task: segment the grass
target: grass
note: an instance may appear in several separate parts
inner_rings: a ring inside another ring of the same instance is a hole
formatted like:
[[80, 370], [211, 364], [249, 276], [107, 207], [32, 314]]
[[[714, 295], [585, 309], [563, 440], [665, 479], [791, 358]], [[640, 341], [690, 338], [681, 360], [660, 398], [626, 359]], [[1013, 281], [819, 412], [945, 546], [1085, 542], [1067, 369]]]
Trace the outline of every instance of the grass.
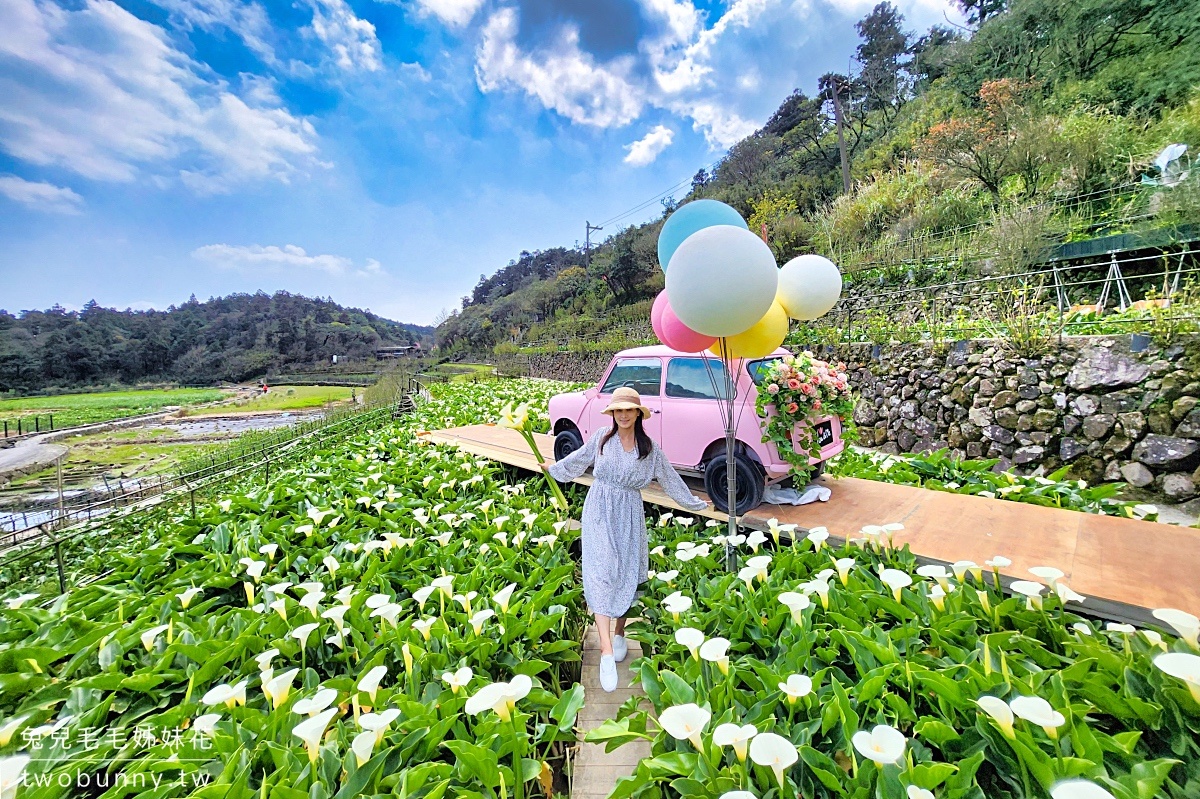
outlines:
[[0, 422], [9, 421], [10, 435], [15, 434], [15, 425], [19, 417], [32, 424], [33, 416], [41, 416], [41, 427], [48, 428], [47, 416], [53, 413], [55, 429], [104, 421], [153, 412], [167, 406], [186, 406], [215, 401], [224, 397], [226, 392], [215, 389], [165, 389], [88, 393], [0, 400]]
[[449, 378], [449, 382], [469, 382], [477, 378], [489, 376], [494, 373], [494, 366], [486, 364], [473, 364], [458, 363], [454, 364], [443, 364], [431, 369], [429, 373], [445, 375]]
[[320, 386], [280, 386], [269, 390], [266, 395], [260, 394], [250, 399], [217, 408], [206, 409], [186, 414], [190, 416], [221, 415], [267, 411], [280, 411], [319, 408], [330, 402], [338, 402], [350, 399], [352, 391], [359, 393], [363, 390], [346, 387]]

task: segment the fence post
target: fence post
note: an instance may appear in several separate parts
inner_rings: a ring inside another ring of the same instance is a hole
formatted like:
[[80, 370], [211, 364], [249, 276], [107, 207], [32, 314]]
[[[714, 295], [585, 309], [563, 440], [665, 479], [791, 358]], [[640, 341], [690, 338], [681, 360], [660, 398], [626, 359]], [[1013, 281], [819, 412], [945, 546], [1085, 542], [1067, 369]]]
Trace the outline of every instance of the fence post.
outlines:
[[49, 419], [50, 431], [54, 431], [53, 414], [49, 414]]
[[40, 416], [35, 414], [35, 433], [40, 433]]
[[61, 547], [61, 542], [56, 538], [54, 546], [58, 577], [60, 588], [60, 593], [65, 593], [66, 589], [65, 577]]

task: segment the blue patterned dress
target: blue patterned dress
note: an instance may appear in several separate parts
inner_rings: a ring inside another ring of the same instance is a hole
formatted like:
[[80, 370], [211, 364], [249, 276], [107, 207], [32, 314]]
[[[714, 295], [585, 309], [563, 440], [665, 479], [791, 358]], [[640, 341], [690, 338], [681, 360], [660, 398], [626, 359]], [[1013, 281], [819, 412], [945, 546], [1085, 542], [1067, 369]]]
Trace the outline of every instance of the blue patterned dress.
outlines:
[[613, 617], [624, 616], [634, 601], [639, 584], [645, 581], [648, 569], [648, 535], [640, 491], [655, 480], [676, 503], [692, 511], [704, 510], [708, 503], [693, 495], [656, 443], [646, 459], [639, 459], [637, 447], [626, 453], [618, 435], [613, 435], [601, 450], [599, 442], [610, 428], [602, 428], [594, 433], [583, 447], [549, 468], [549, 475], [562, 482], [578, 478], [593, 464], [595, 481], [587, 493], [582, 516], [582, 567], [584, 594], [592, 613]]

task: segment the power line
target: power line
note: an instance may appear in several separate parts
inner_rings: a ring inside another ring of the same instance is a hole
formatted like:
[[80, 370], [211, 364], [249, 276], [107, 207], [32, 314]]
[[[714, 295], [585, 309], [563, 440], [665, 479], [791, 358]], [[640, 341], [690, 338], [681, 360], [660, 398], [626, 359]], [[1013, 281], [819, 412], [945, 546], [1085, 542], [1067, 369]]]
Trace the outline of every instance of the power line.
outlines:
[[[690, 184], [693, 178], [689, 177], [647, 200], [635, 206], [620, 214], [599, 223], [600, 227], [607, 227], [639, 212], [651, 206], [665, 197], [685, 186]], [[719, 165], [723, 159], [723, 157], [701, 168], [707, 171], [712, 169]]]

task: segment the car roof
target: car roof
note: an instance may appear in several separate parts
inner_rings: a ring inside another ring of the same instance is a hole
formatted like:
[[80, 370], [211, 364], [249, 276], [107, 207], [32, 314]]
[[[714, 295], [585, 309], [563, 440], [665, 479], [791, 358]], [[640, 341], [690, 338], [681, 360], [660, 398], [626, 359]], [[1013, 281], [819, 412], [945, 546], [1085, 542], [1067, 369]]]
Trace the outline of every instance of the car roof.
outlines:
[[[663, 345], [653, 345], [626, 349], [616, 353], [616, 357], [663, 357], [680, 356], [703, 357], [715, 359], [719, 357], [707, 350], [702, 353], [685, 352], [673, 349]], [[790, 352], [782, 347], [777, 349], [768, 356], [763, 357], [782, 356]]]

